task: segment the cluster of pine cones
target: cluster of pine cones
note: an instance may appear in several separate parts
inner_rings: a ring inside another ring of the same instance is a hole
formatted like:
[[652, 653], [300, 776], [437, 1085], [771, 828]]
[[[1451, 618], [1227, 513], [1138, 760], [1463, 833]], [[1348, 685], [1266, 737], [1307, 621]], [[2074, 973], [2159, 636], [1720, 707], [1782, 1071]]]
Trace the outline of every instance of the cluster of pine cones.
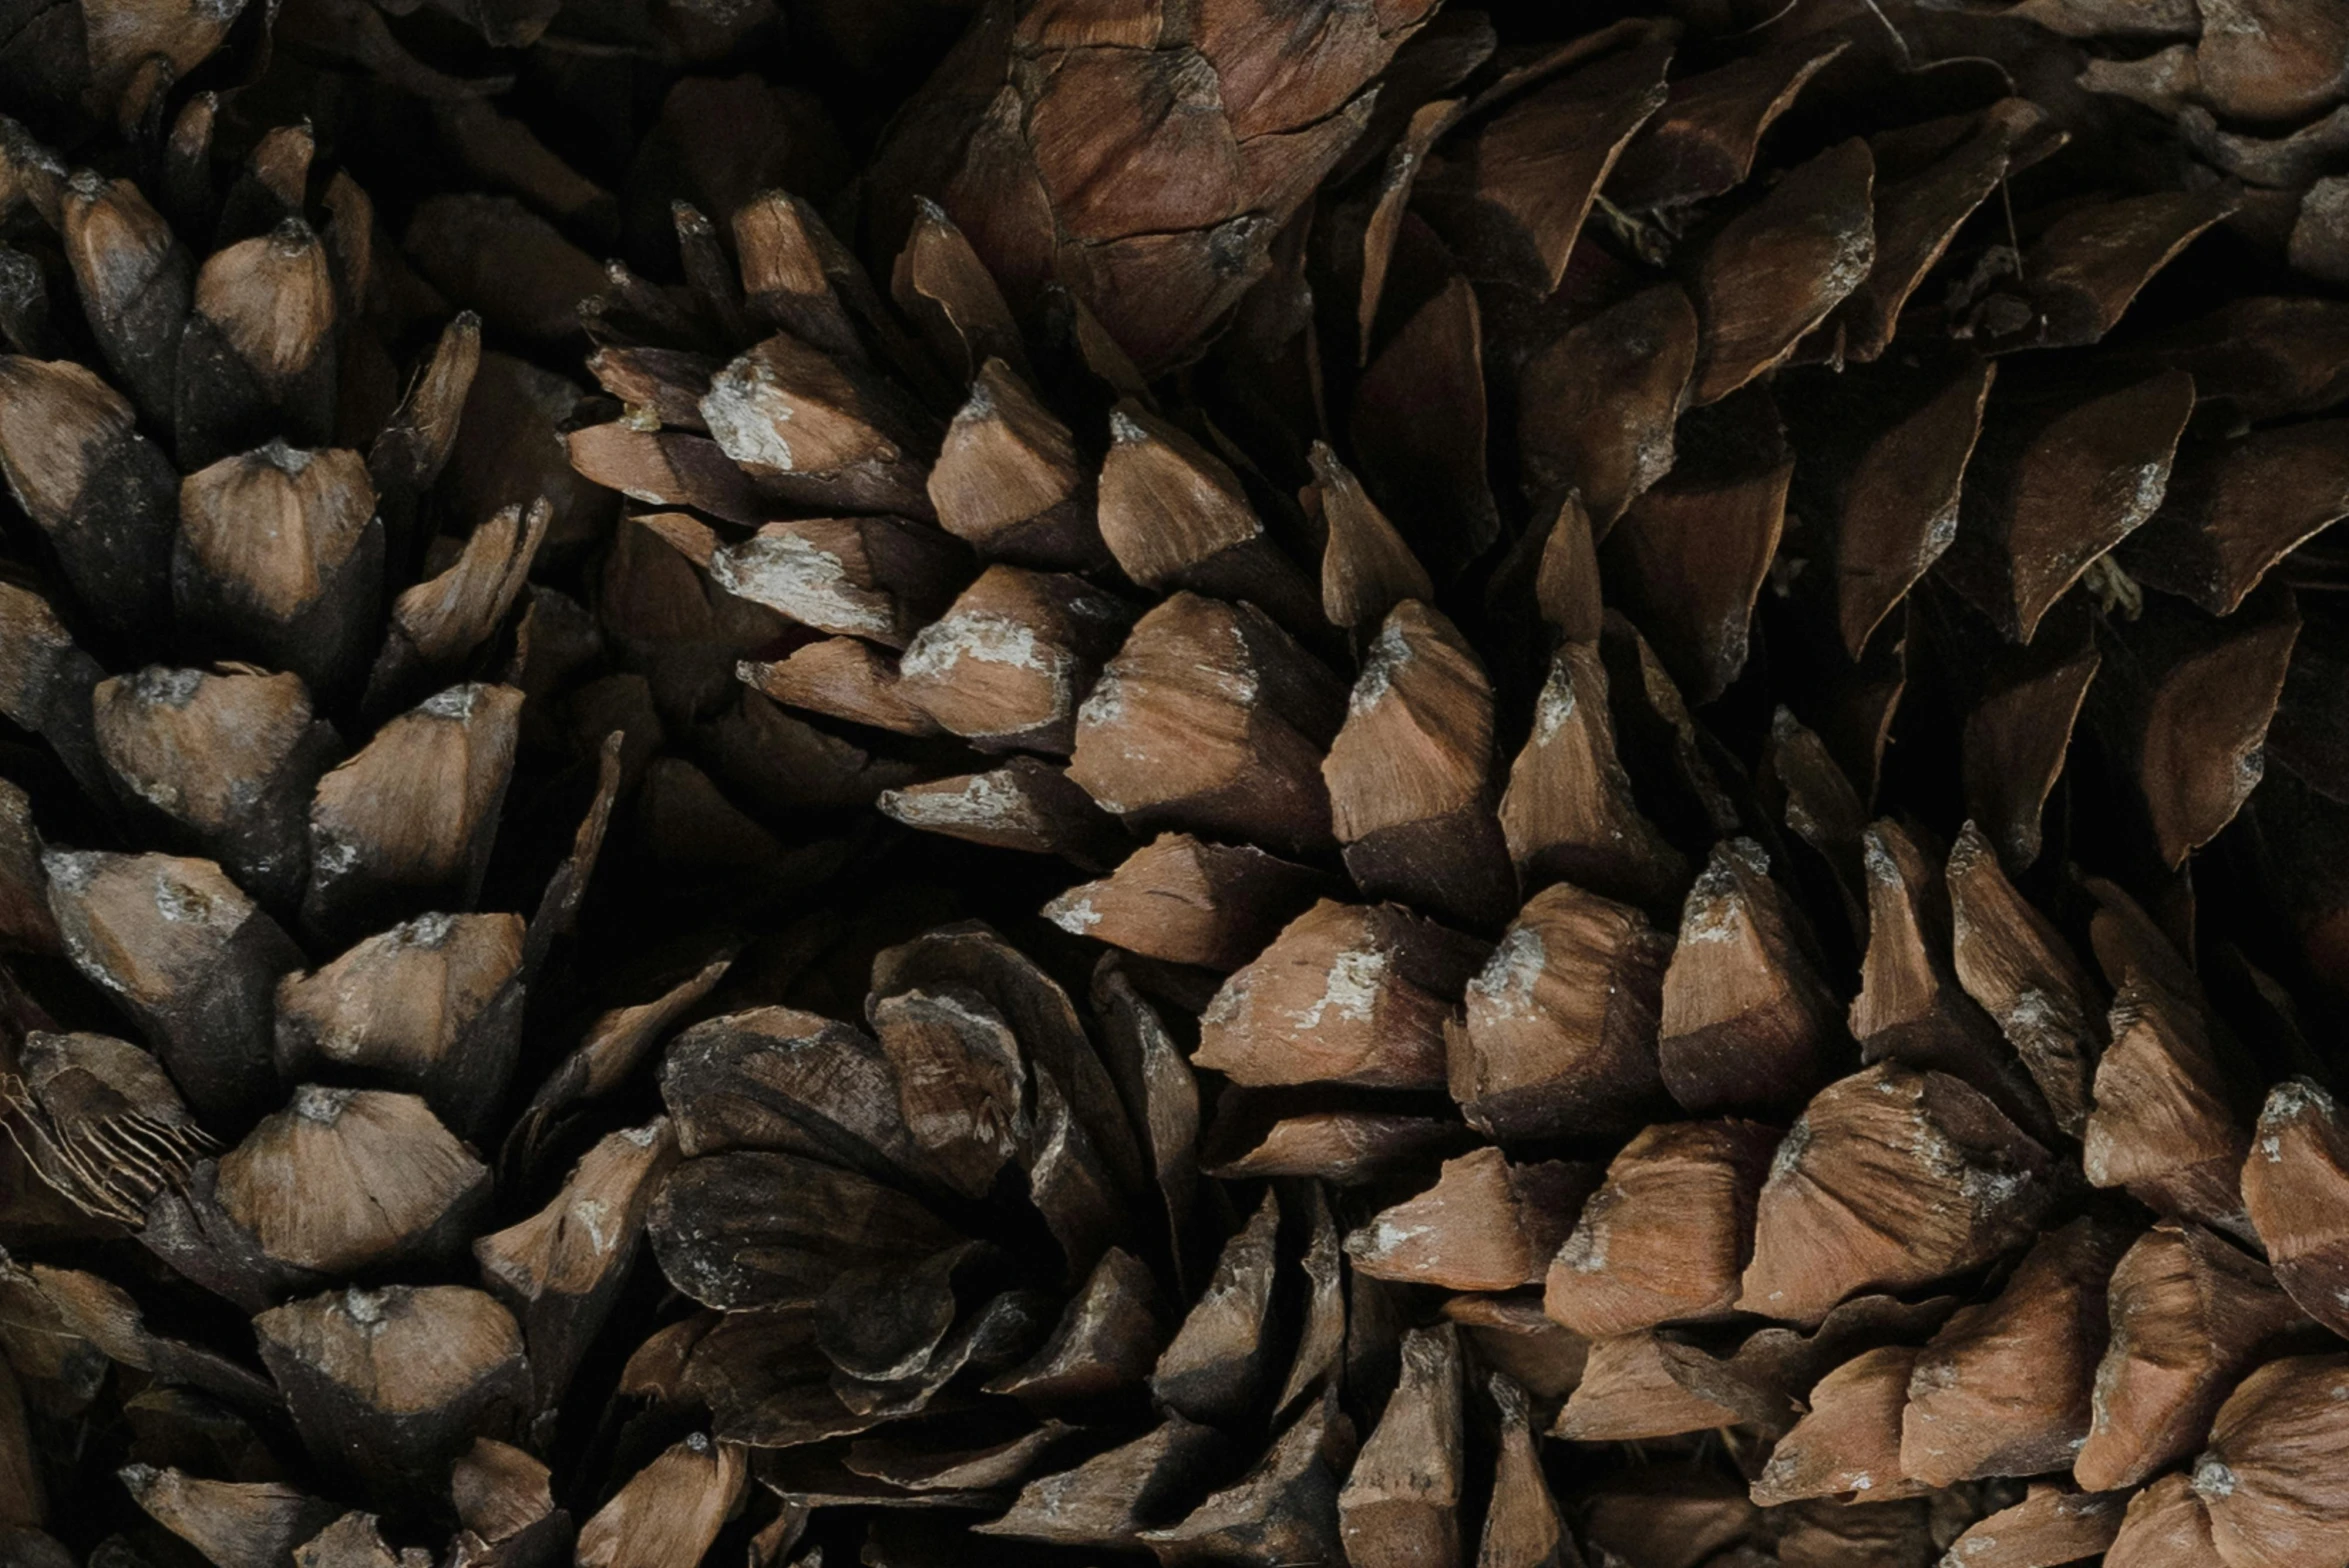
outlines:
[[2349, 511], [2349, 5], [2323, 0], [455, 0], [20, 0], [0, 25], [0, 1568], [935, 1568], [1136, 1563], [1431, 1568], [2344, 1568], [2349, 1549], [2349, 558], [2325, 530]]

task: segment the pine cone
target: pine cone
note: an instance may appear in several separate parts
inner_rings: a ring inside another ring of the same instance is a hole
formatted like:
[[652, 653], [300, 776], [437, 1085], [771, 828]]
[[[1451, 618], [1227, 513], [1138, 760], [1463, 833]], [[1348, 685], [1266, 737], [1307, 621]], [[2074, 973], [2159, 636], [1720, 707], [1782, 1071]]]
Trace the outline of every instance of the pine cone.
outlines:
[[[37, 302], [0, 325], [69, 368], [106, 485], [54, 481], [28, 417], [0, 454], [47, 551], [8, 711], [48, 748], [6, 835], [0, 932], [108, 975], [155, 1054], [100, 1034], [27, 1034], [15, 1120], [44, 1178], [257, 1318], [262, 1369], [68, 1253], [90, 1222], [27, 1204], [11, 1301], [87, 1356], [6, 1341], [39, 1421], [103, 1359], [289, 1420], [311, 1455], [147, 1408], [130, 1494], [221, 1568], [431, 1554], [618, 1568], [861, 1560], [1767, 1565], [2221, 1561], [2330, 1568], [2349, 1527], [2330, 1469], [2349, 1162], [2334, 1032], [2349, 797], [2337, 588], [2349, 316], [2322, 294], [2339, 56], [2321, 7], [1693, 0], [1581, 34], [1421, 6], [1170, 5], [1133, 18], [1009, 0], [983, 7], [923, 88], [856, 103], [849, 135], [878, 147], [853, 191], [801, 84], [839, 61], [855, 98], [928, 8], [796, 9], [786, 78], [729, 77], [772, 13], [470, 8], [492, 58], [434, 19], [301, 4], [257, 92], [443, 147], [451, 168], [400, 168], [376, 305], [338, 308], [329, 365], [238, 277], [177, 306], [170, 236], [118, 216], [43, 240], [60, 173], [8, 140], [28, 277], [82, 273], [94, 355]], [[286, 551], [251, 550], [233, 584], [177, 570], [204, 466], [371, 438], [394, 399], [365, 329], [398, 341], [429, 283], [510, 346], [392, 444], [417, 477], [380, 488], [395, 586], [444, 524], [489, 544], [374, 627], [375, 584], [311, 570], [334, 613], [284, 595]], [[176, 703], [190, 658], [240, 658], [377, 738], [342, 770], [306, 709], [252, 798], [157, 778], [92, 689]], [[484, 702], [512, 704], [515, 756], [587, 799], [582, 758], [614, 730], [573, 854], [490, 847], [505, 767], [455, 762], [455, 809], [400, 808], [351, 769]], [[154, 929], [253, 908], [183, 1008], [80, 910], [111, 861], [41, 855], [32, 813], [216, 862]], [[621, 1000], [517, 1116], [554, 932], [575, 922]], [[287, 298], [299, 236], [251, 194], [170, 199]], [[411, 951], [486, 920], [507, 933], [433, 981], [451, 1005], [412, 1010]], [[462, 484], [431, 483], [458, 402], [488, 455]], [[466, 1143], [503, 1133], [501, 1223]], [[0, 1472], [0, 1507], [37, 1511], [48, 1472]], [[627, 1285], [639, 1225], [675, 1297]], [[541, 917], [451, 913], [524, 898], [558, 861]], [[560, 528], [592, 623], [535, 543]], [[174, 555], [147, 528], [182, 482]], [[249, 179], [291, 192], [285, 139]]]
[[[403, 1522], [471, 1531], [474, 1557], [498, 1558], [535, 1491], [550, 1518], [545, 1465], [505, 1443], [541, 1443], [629, 1274], [646, 1206], [676, 1147], [663, 1118], [595, 1140], [576, 1113], [723, 971], [719, 964], [637, 1018], [608, 1018], [536, 1096], [507, 1150], [504, 1193], [488, 1168], [523, 1099], [524, 1019], [578, 913], [619, 782], [617, 741], [583, 763], [526, 737], [531, 699], [582, 660], [579, 605], [528, 577], [557, 520], [548, 499], [473, 512], [460, 420], [479, 400], [480, 326], [458, 316], [404, 379], [387, 345], [416, 335], [366, 197], [345, 171], [313, 171], [307, 130], [270, 132], [217, 194], [203, 145], [171, 191], [188, 232], [218, 236], [201, 263], [133, 181], [72, 172], [15, 131], [9, 256], [27, 268], [0, 362], [0, 462], [26, 526], [1, 595], [8, 719], [46, 746], [11, 748], [5, 875], [11, 959], [0, 1061], [10, 1160], [0, 1263], [12, 1528], [55, 1527], [139, 1559], [170, 1551], [124, 1501], [223, 1565], [273, 1563], [338, 1518], [334, 1495]], [[387, 1551], [355, 1514], [303, 1552]], [[506, 800], [519, 792], [545, 825], [499, 839]], [[486, 1470], [475, 1495], [451, 1490], [451, 1463]], [[26, 1477], [28, 1417], [52, 1443]], [[90, 1484], [111, 1460], [128, 1491]]]
[[[921, 771], [945, 736], [977, 750], [970, 769], [882, 794], [899, 822], [1111, 870], [1043, 907], [1068, 934], [1125, 949], [1160, 994], [1197, 997], [1212, 1173], [1342, 1183], [1351, 1275], [1449, 1294], [1462, 1322], [1539, 1290], [1546, 1319], [1493, 1310], [1477, 1355], [1589, 1359], [1486, 1419], [1540, 1420], [1569, 1442], [1686, 1444], [1717, 1428], [1750, 1435], [1733, 1539], [1791, 1562], [1928, 1551], [1994, 1511], [2018, 1540], [2118, 1529], [2121, 1513], [2007, 1481], [2064, 1469], [2102, 1411], [2107, 1285], [2135, 1228], [2086, 1194], [2116, 1188], [2181, 1223], [2256, 1241], [2237, 1189], [2251, 1110], [2184, 957], [2117, 884], [2065, 882], [2066, 859], [2112, 865], [2162, 899], [2250, 797], [2303, 615], [2272, 569], [2340, 511], [2327, 433], [2283, 422], [2334, 401], [2325, 352], [2288, 371], [2285, 320], [2329, 321], [2329, 303], [2244, 301], [2198, 321], [2183, 295], [2119, 331], [2155, 273], [2239, 208], [2224, 189], [2077, 198], [2061, 179], [2114, 153], [2073, 99], [1953, 97], [1926, 123], [1884, 94], [1899, 65], [1866, 15], [1749, 41], [1682, 71], [1670, 29], [1629, 24], [1562, 49], [1542, 77], [1462, 65], [1375, 176], [1360, 153], [1191, 377], [1192, 406], [1147, 396], [1161, 341], [1120, 337], [1073, 259], [1023, 245], [1015, 206], [915, 202], [884, 305], [805, 203], [766, 197], [735, 220], [741, 275], [698, 287], [704, 321], [743, 321], [730, 364], [685, 361], [606, 305], [599, 375], [634, 413], [572, 437], [575, 462], [663, 514], [638, 524], [813, 639], [742, 669], [756, 690]], [[1447, 1430], [1353, 1492], [1373, 1518], [1412, 1467], [1459, 1468], [1486, 1438]], [[1486, 487], [1487, 397], [1515, 421], [1521, 502]], [[998, 65], [948, 69], [896, 136], [930, 152], [920, 118]], [[1595, 1541], [1636, 1562], [1639, 1523], [1606, 1544], [1612, 1481], [1586, 1499]], [[1316, 433], [1349, 393], [1357, 475]], [[1607, 150], [1561, 179], [1545, 162], [1604, 128]], [[1873, 1535], [1824, 1503], [1855, 1494], [1889, 1509]], [[2011, 181], [2019, 252], [1983, 206]], [[2274, 1329], [2288, 1343], [2307, 1323], [2270, 1282]], [[965, 48], [999, 62], [1004, 19], [990, 15]], [[1959, 826], [1954, 846], [1878, 800]], [[941, 432], [938, 381], [970, 387]], [[1321, 552], [1320, 604], [1292, 548]], [[1281, 370], [1319, 366], [1311, 402]], [[1466, 1503], [1428, 1528], [1457, 1544]]]
[[668, 1047], [661, 1085], [685, 1155], [648, 1219], [653, 1247], [673, 1285], [709, 1309], [674, 1328], [672, 1398], [708, 1409], [714, 1437], [758, 1449], [751, 1471], [794, 1512], [842, 1503], [986, 1510], [980, 1535], [1093, 1549], [1329, 1561], [1338, 1549], [1331, 1503], [1355, 1444], [1339, 1395], [1343, 1360], [1379, 1351], [1350, 1337], [1335, 1223], [1317, 1187], [1265, 1192], [1250, 1214], [1203, 1190], [1194, 1158], [1198, 1093], [1174, 1036], [1113, 960], [1094, 975], [1090, 1028], [1055, 982], [983, 925], [948, 926], [878, 955], [863, 1012], [872, 1031], [778, 1006], [705, 1020]]

